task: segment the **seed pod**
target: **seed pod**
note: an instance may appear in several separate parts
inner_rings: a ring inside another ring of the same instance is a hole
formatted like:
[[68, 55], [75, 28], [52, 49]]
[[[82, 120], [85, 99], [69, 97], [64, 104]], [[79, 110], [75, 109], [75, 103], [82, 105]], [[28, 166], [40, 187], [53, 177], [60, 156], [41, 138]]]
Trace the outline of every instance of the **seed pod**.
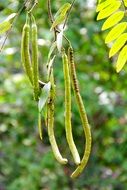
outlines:
[[31, 83], [32, 85], [33, 83], [33, 76], [31, 64], [30, 52], [29, 51], [30, 35], [30, 27], [29, 22], [27, 17], [26, 21], [25, 25], [24, 25], [22, 34], [21, 49], [21, 60], [25, 71]]
[[65, 85], [65, 128], [67, 141], [71, 152], [73, 156], [74, 161], [78, 166], [80, 163], [80, 157], [74, 142], [72, 133], [71, 118], [71, 89], [70, 76], [68, 62], [68, 58], [65, 52], [63, 50], [62, 54], [63, 66], [64, 77]]
[[54, 107], [55, 93], [54, 80], [53, 73], [53, 69], [52, 69], [50, 77], [51, 87], [49, 99], [49, 101], [47, 105], [48, 111], [48, 133], [49, 139], [54, 155], [58, 162], [62, 164], [66, 164], [67, 163], [67, 159], [62, 157], [58, 148], [55, 137], [54, 132]]
[[69, 47], [68, 51], [69, 63], [71, 74], [72, 85], [75, 96], [79, 111], [85, 135], [86, 140], [85, 147], [84, 155], [81, 161], [81, 163], [72, 174], [71, 176], [72, 178], [76, 178], [77, 176], [81, 174], [88, 161], [90, 155], [91, 149], [91, 133], [88, 121], [87, 116], [83, 102], [82, 97], [81, 97], [79, 88], [78, 81], [76, 73], [75, 65], [74, 60], [74, 55], [72, 47]]
[[32, 60], [33, 76], [33, 80], [34, 96], [35, 100], [38, 101], [39, 95], [39, 84], [38, 82], [39, 78], [38, 63], [38, 44], [37, 39], [38, 41], [37, 36], [37, 27], [36, 22], [33, 15], [32, 16]]

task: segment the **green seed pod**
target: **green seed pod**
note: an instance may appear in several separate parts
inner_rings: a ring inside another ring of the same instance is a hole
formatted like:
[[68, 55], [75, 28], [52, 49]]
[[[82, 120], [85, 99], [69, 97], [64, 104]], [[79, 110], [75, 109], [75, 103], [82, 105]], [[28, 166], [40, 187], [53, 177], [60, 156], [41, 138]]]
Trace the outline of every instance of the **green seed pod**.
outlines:
[[22, 36], [21, 47], [21, 60], [25, 71], [31, 83], [32, 85], [33, 83], [33, 76], [31, 64], [30, 52], [29, 51], [30, 35], [30, 26], [28, 20], [29, 19], [27, 19], [25, 24], [23, 28]]
[[53, 73], [53, 69], [52, 69], [50, 77], [51, 87], [49, 99], [47, 106], [48, 108], [48, 133], [49, 139], [54, 155], [58, 162], [62, 164], [66, 164], [68, 162], [67, 159], [62, 157], [59, 150], [58, 145], [57, 145], [54, 133], [54, 107], [55, 93], [54, 80]]
[[72, 133], [71, 118], [71, 88], [70, 75], [69, 71], [68, 58], [65, 52], [63, 50], [62, 52], [63, 68], [64, 75], [65, 87], [65, 128], [67, 141], [71, 152], [73, 156], [74, 161], [78, 166], [80, 163], [80, 157], [74, 142]]
[[39, 77], [38, 62], [38, 44], [37, 39], [38, 41], [37, 36], [37, 27], [36, 22], [33, 16], [32, 17], [32, 60], [33, 76], [33, 80], [34, 96], [35, 100], [38, 101], [39, 95], [39, 82], [38, 84]]
[[91, 141], [92, 141], [91, 137], [91, 133], [88, 121], [87, 116], [83, 102], [82, 97], [81, 97], [79, 88], [78, 81], [76, 73], [75, 65], [74, 60], [74, 55], [72, 47], [69, 47], [68, 52], [69, 62], [71, 74], [72, 85], [75, 96], [79, 111], [83, 127], [85, 135], [86, 140], [85, 147], [84, 155], [81, 161], [81, 163], [72, 174], [71, 176], [72, 178], [76, 178], [77, 176], [81, 174], [87, 163], [88, 162], [91, 150]]

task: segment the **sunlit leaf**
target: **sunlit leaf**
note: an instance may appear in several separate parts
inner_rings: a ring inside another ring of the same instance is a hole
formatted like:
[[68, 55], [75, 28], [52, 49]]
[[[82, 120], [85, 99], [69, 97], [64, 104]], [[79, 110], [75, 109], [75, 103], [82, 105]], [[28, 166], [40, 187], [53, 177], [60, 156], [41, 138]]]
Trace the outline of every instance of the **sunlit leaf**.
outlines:
[[57, 26], [58, 25], [62, 24], [64, 21], [66, 17], [66, 15], [61, 15], [63, 14], [59, 15], [60, 16], [56, 18], [51, 27], [51, 30]]
[[108, 18], [104, 23], [102, 27], [102, 30], [105, 30], [115, 25], [120, 21], [121, 21], [124, 16], [124, 12], [123, 11], [119, 11], [115, 13]]
[[11, 28], [11, 24], [9, 22], [3, 21], [5, 22], [0, 23], [0, 35], [6, 32]]
[[118, 58], [116, 65], [116, 71], [118, 72], [122, 71], [121, 70], [124, 66], [127, 61], [127, 45], [125, 45], [122, 50], [121, 50], [119, 55]]
[[121, 7], [121, 2], [119, 1], [117, 1], [111, 4], [101, 11], [99, 13], [97, 17], [97, 20], [100, 20], [105, 18], [109, 16], [119, 9], [120, 5]]
[[123, 22], [117, 25], [109, 32], [107, 36], [106, 35], [105, 43], [109, 43], [116, 39], [117, 38], [124, 32], [127, 27], [127, 22]]
[[127, 0], [123, 0], [124, 2], [124, 4], [127, 8]]
[[113, 2], [115, 2], [115, 0], [110, 1], [112, 0], [107, 0], [103, 2], [101, 2], [97, 5], [96, 12], [98, 12], [102, 10], [108, 6]]
[[65, 3], [57, 12], [55, 16], [55, 18], [59, 16], [57, 15], [63, 14], [61, 15], [65, 15], [69, 9], [70, 9], [71, 5], [70, 3]]
[[17, 14], [15, 13], [13, 13], [7, 17], [4, 21], [0, 23], [0, 35], [6, 32], [11, 28], [13, 20]]
[[125, 33], [121, 35], [115, 42], [110, 50], [109, 55], [109, 57], [111, 57], [117, 53], [125, 44], [127, 41], [127, 33]]

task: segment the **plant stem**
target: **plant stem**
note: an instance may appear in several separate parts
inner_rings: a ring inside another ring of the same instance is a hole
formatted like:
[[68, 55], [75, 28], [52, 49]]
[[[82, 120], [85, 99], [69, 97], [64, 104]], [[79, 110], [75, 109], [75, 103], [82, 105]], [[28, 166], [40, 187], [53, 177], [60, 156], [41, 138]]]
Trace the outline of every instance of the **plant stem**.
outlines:
[[[53, 24], [54, 20], [51, 8], [51, 0], [48, 0], [48, 13], [51, 24], [52, 22]], [[54, 28], [54, 39], [56, 42], [57, 33], [56, 28]]]

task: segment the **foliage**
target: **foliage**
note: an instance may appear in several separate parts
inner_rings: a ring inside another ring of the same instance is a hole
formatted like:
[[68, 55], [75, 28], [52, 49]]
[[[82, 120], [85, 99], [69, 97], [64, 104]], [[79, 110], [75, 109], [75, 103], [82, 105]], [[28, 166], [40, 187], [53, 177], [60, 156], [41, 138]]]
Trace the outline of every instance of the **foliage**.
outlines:
[[107, 18], [102, 27], [102, 31], [103, 30], [111, 29], [107, 35], [105, 39], [105, 43], [109, 43], [114, 42], [114, 43], [111, 48], [109, 53], [109, 57], [111, 57], [117, 53], [119, 52], [118, 58], [116, 62], [116, 71], [119, 72], [121, 71], [127, 61], [127, 47], [126, 45], [127, 35], [126, 31], [127, 27], [127, 23], [125, 19], [126, 15], [127, 0], [119, 1], [116, 0], [112, 1], [106, 0], [104, 1], [100, 0], [96, 10], [99, 12], [97, 18], [97, 20], [101, 20], [102, 19]]
[[[87, 3], [82, 0], [76, 2], [69, 21], [69, 30], [65, 33], [71, 40], [74, 47], [81, 92], [85, 103], [92, 129], [93, 145], [92, 154], [88, 166], [79, 179], [72, 182], [68, 176], [72, 171], [69, 170], [74, 166], [71, 161], [70, 165], [62, 167], [56, 162], [51, 152], [47, 135], [47, 131], [43, 120], [45, 141], [42, 143], [39, 139], [37, 128], [37, 109], [32, 96], [32, 91], [29, 82], [21, 68], [20, 53], [21, 30], [25, 20], [24, 12], [22, 12], [9, 36], [5, 47], [0, 56], [0, 60], [1, 66], [0, 71], [1, 75], [0, 82], [1, 87], [0, 90], [0, 140], [0, 188], [3, 190], [23, 190], [28, 189], [32, 190], [49, 189], [53, 190], [60, 189], [65, 190], [69, 189], [94, 190], [127, 189], [127, 179], [126, 174], [127, 170], [126, 151], [127, 142], [126, 127], [127, 123], [126, 106], [127, 98], [126, 93], [126, 67], [118, 76], [115, 72], [113, 63], [114, 59], [109, 60], [106, 46], [103, 42], [106, 34], [100, 33], [101, 23], [96, 23], [95, 18], [96, 17], [95, 8], [91, 9], [87, 7]], [[58, 97], [56, 102], [55, 123], [55, 131], [62, 153], [70, 155], [65, 139], [64, 124], [63, 102], [64, 86], [63, 82], [62, 65], [61, 60], [57, 57], [55, 74], [57, 85], [57, 91]], [[48, 51], [52, 37], [49, 30], [50, 26], [47, 17], [46, 6], [45, 1], [40, 1], [36, 11], [36, 16], [39, 29], [39, 54], [41, 78], [46, 79], [45, 72]], [[83, 154], [82, 149], [84, 140], [82, 135], [83, 131], [80, 125], [80, 120], [74, 98], [73, 100], [73, 126], [74, 138], [81, 155]], [[1, 10], [0, 19], [3, 20], [10, 14], [17, 11], [18, 8], [21, 7], [22, 1], [8, 1], [0, 1], [0, 8]], [[53, 12], [55, 14], [61, 4], [67, 1], [57, 2], [53, 1]]]

